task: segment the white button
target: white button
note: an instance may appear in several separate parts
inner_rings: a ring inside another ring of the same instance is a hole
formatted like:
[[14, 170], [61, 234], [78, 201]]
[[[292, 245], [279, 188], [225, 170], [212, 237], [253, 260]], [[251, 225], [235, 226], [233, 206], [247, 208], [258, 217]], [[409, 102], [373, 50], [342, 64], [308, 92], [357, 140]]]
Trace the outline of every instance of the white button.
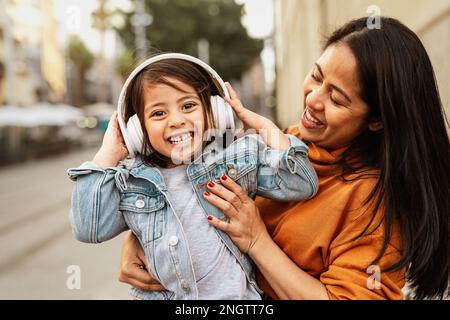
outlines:
[[189, 287], [188, 283], [184, 280], [181, 281], [181, 286], [184, 291], [189, 291]]
[[237, 174], [237, 170], [233, 168], [231, 169], [229, 169], [228, 172], [228, 176], [232, 178], [232, 179], [236, 178]]
[[169, 240], [169, 245], [174, 246], [178, 243], [178, 237], [176, 236], [171, 236]]
[[140, 209], [145, 207], [145, 201], [141, 199], [138, 199], [135, 204], [136, 207]]

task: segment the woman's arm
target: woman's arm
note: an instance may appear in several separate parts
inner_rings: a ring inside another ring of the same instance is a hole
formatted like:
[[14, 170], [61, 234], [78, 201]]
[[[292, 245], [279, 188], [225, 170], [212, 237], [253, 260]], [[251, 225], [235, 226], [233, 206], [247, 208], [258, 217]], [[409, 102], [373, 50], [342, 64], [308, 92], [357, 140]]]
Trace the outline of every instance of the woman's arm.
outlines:
[[328, 300], [329, 298], [325, 286], [318, 280], [301, 269], [281, 250], [267, 233], [263, 236], [254, 245], [248, 253], [262, 274], [280, 299], [299, 300], [303, 299], [314, 300]]
[[282, 251], [270, 237], [253, 200], [249, 198], [240, 186], [226, 176], [221, 179], [223, 186], [217, 184], [213, 187], [207, 186], [212, 193], [204, 194], [205, 199], [223, 211], [229, 219], [227, 223], [209, 215], [208, 219], [212, 225], [227, 233], [242, 252], [249, 254], [265, 278], [274, 290], [280, 299], [329, 299], [325, 286], [318, 280], [302, 270]]

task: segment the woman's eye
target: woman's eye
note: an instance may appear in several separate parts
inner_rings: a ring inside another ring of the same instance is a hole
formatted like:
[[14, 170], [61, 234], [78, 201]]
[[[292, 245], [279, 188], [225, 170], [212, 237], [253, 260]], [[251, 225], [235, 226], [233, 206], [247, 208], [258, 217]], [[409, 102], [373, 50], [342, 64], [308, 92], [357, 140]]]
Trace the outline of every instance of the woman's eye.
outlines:
[[334, 104], [338, 106], [343, 106], [343, 104], [339, 102], [337, 102], [339, 101], [331, 96], [330, 99], [332, 102]]
[[311, 77], [314, 81], [319, 82], [320, 82], [320, 81], [319, 77], [314, 74], [314, 72], [312, 72], [311, 75]]

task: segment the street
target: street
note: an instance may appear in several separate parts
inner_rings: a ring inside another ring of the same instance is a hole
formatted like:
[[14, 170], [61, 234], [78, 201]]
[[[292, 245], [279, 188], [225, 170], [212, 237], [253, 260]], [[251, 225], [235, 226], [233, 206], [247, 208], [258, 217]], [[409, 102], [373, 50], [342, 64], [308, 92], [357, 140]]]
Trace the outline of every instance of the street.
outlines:
[[[117, 274], [119, 268], [121, 245], [123, 234], [112, 240], [101, 244], [87, 244], [76, 241], [72, 234], [69, 221], [70, 200], [73, 183], [67, 176], [66, 171], [69, 167], [75, 167], [92, 158], [97, 149], [89, 149], [51, 158], [4, 167], [0, 169], [0, 299], [129, 299], [129, 286], [118, 281]], [[78, 286], [73, 284], [73, 277], [79, 275], [75, 282]]]

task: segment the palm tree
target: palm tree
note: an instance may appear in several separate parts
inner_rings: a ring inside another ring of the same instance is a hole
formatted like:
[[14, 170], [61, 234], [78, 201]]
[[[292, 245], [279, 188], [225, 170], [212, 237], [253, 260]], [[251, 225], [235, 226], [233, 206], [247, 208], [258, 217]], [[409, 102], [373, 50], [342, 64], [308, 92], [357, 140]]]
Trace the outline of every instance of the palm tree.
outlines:
[[72, 62], [75, 68], [75, 78], [76, 76], [75, 85], [75, 92], [74, 105], [80, 106], [85, 103], [86, 99], [85, 94], [85, 75], [87, 71], [91, 68], [94, 62], [94, 57], [92, 53], [87, 49], [83, 42], [78, 36], [75, 36], [70, 39], [67, 50], [68, 56]]
[[[5, 74], [5, 69], [4, 65], [0, 60], [0, 91], [1, 89], [3, 80], [5, 75], [4, 72]], [[0, 93], [0, 106], [3, 103], [2, 98], [3, 98], [1, 92]]]

